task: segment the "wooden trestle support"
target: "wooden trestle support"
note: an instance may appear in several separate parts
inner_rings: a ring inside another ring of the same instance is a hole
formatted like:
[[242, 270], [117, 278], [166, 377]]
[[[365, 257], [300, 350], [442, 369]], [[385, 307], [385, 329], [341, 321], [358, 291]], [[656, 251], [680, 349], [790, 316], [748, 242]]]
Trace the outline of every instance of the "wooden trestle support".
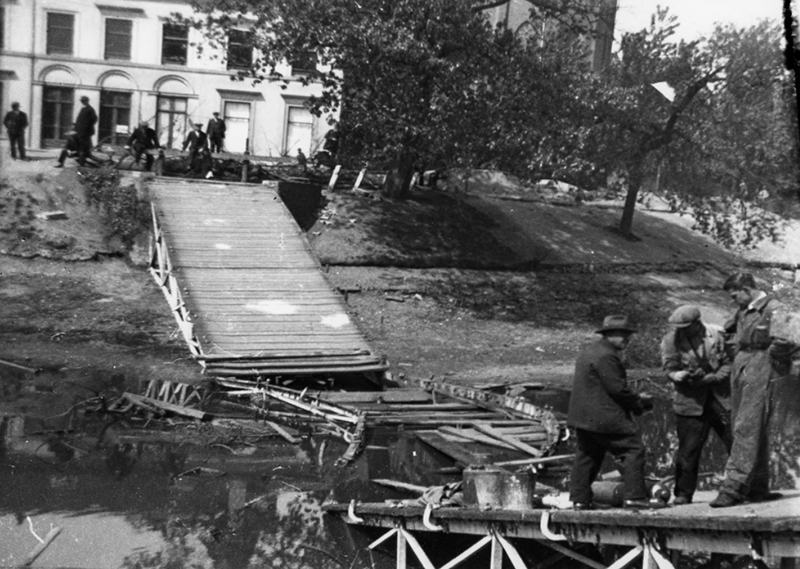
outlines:
[[185, 383], [160, 380], [155, 380], [147, 381], [147, 386], [143, 395], [150, 398], [182, 407], [190, 407], [195, 400], [198, 404], [202, 402], [202, 395], [200, 389], [196, 386]]
[[[792, 491], [772, 507], [766, 504], [747, 505], [739, 512], [714, 512], [704, 503], [654, 512], [648, 511], [607, 510], [587, 512], [537, 509], [512, 511], [422, 506], [400, 507], [379, 503], [327, 503], [322, 508], [330, 514], [339, 515], [348, 525], [387, 529], [383, 535], [368, 546], [371, 550], [393, 538], [395, 542], [396, 569], [406, 569], [409, 565], [409, 550], [424, 569], [452, 569], [486, 547], [490, 547], [490, 569], [529, 569], [558, 566], [558, 560], [567, 557], [593, 569], [622, 569], [636, 565], [645, 569], [678, 569], [681, 552], [698, 552], [726, 554], [776, 561], [782, 569], [794, 569], [800, 554], [800, 518], [796, 514], [800, 501], [800, 492]], [[414, 534], [420, 532], [477, 536], [479, 540], [451, 560], [437, 567], [431, 560]], [[611, 545], [631, 549], [607, 566], [569, 547], [577, 544]], [[523, 547], [528, 539], [553, 550], [553, 556], [533, 562]]]

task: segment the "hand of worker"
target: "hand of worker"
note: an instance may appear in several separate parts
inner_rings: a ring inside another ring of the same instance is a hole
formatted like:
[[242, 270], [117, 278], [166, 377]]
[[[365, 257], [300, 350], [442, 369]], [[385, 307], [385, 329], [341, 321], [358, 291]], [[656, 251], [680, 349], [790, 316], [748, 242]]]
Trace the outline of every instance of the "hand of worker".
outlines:
[[689, 377], [690, 373], [684, 369], [680, 371], [676, 371], [669, 374], [669, 378], [676, 383], [680, 383], [686, 381]]
[[704, 373], [704, 375], [698, 378], [693, 380], [693, 385], [701, 386], [714, 384], [719, 382], [719, 377], [714, 373]]

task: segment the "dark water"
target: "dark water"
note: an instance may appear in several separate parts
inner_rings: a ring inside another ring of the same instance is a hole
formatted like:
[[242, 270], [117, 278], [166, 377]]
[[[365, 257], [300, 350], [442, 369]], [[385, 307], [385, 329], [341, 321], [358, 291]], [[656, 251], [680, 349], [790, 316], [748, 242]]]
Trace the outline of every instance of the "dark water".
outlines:
[[[30, 417], [4, 416], [0, 430], [0, 566], [18, 566], [54, 526], [62, 532], [31, 566], [35, 567], [226, 568], [263, 567], [306, 568], [394, 567], [392, 546], [369, 551], [364, 547], [381, 533], [348, 530], [344, 524], [323, 514], [320, 507], [324, 499], [373, 501], [413, 497], [369, 482], [373, 478], [387, 478], [427, 486], [458, 480], [448, 459], [401, 430], [373, 433], [366, 449], [354, 463], [343, 468], [333, 464], [345, 452], [345, 445], [333, 439], [314, 439], [297, 446], [272, 440], [249, 446], [219, 443], [179, 444], [155, 441], [131, 441], [115, 434], [116, 426], [103, 417], [84, 417], [65, 432], [43, 432], [42, 422]], [[642, 417], [643, 434], [649, 451], [648, 471], [657, 478], [670, 474], [676, 443], [673, 418], [668, 401], [660, 399], [653, 412]], [[776, 488], [795, 487], [798, 476], [798, 428], [796, 418], [784, 419], [775, 439], [774, 479]], [[726, 455], [713, 434], [703, 456], [703, 471], [721, 475]], [[569, 397], [566, 391], [541, 391], [529, 394], [535, 402], [563, 412]], [[543, 483], [563, 488], [568, 472], [568, 464], [542, 473]], [[719, 482], [711, 475], [701, 483], [711, 489]], [[787, 404], [775, 411], [779, 414], [794, 406]], [[569, 452], [568, 443], [557, 452]]]

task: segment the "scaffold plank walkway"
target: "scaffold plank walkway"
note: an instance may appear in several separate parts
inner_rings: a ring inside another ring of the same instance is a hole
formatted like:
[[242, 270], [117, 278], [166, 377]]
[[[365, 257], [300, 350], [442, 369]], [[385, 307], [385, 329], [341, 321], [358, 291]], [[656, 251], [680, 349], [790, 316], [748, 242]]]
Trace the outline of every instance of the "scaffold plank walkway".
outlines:
[[632, 548], [612, 565], [616, 569], [629, 566], [641, 556], [640, 566], [667, 569], [675, 567], [671, 561], [677, 552], [704, 552], [781, 559], [781, 567], [793, 567], [800, 556], [800, 490], [786, 490], [778, 499], [759, 503], [748, 503], [725, 509], [712, 509], [708, 504], [717, 493], [697, 492], [694, 504], [657, 510], [633, 510], [615, 509], [580, 511], [533, 508], [524, 510], [480, 509], [472, 507], [399, 506], [391, 503], [327, 503], [322, 508], [329, 514], [341, 516], [346, 523], [354, 526], [383, 528], [388, 531], [369, 547], [374, 547], [389, 539], [396, 540], [398, 568], [406, 568], [406, 544], [410, 547], [418, 561], [425, 567], [434, 567], [416, 540], [413, 534], [430, 533], [480, 536], [480, 540], [455, 559], [441, 567], [449, 569], [490, 542], [498, 553], [491, 565], [492, 569], [500, 569], [504, 552], [515, 569], [527, 569], [516, 552], [524, 540], [533, 540], [596, 569], [605, 566], [583, 558], [568, 546], [582, 543], [613, 545]]
[[388, 368], [383, 358], [375, 354], [348, 315], [343, 299], [331, 288], [299, 227], [278, 195], [277, 184], [259, 186], [157, 178], [149, 184], [154, 226], [151, 273], [165, 294], [192, 354], [211, 376], [250, 378], [278, 375], [298, 375], [381, 372]]

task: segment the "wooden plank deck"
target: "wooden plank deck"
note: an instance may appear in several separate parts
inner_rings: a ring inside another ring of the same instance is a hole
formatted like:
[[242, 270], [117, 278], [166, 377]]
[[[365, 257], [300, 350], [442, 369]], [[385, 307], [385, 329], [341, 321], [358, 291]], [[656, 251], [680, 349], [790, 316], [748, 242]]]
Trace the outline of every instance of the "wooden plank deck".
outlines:
[[330, 514], [339, 515], [347, 524], [390, 529], [401, 526], [411, 531], [474, 535], [487, 535], [494, 531], [507, 538], [533, 539], [544, 542], [561, 541], [576, 543], [599, 543], [635, 547], [642, 544], [644, 539], [661, 544], [667, 549], [681, 551], [697, 551], [749, 555], [753, 546], [759, 548], [764, 556], [786, 558], [800, 558], [800, 490], [782, 490], [780, 498], [766, 502], [744, 504], [722, 509], [711, 508], [708, 503], [716, 496], [716, 492], [697, 492], [694, 504], [657, 510], [626, 510], [618, 508], [587, 511], [535, 509], [515, 510], [481, 510], [476, 507], [445, 507], [434, 509], [425, 521], [425, 508], [420, 506], [399, 506], [395, 503], [327, 503], [322, 508]]
[[[170, 275], [176, 279], [193, 335], [196, 358], [203, 362], [209, 375], [248, 377], [256, 375], [352, 372], [380, 372], [388, 368], [382, 357], [375, 354], [348, 314], [343, 300], [328, 283], [301, 230], [277, 194], [277, 185], [263, 186], [157, 178], [148, 185], [161, 238], [168, 249]], [[164, 287], [164, 274], [157, 274], [156, 279]]]

